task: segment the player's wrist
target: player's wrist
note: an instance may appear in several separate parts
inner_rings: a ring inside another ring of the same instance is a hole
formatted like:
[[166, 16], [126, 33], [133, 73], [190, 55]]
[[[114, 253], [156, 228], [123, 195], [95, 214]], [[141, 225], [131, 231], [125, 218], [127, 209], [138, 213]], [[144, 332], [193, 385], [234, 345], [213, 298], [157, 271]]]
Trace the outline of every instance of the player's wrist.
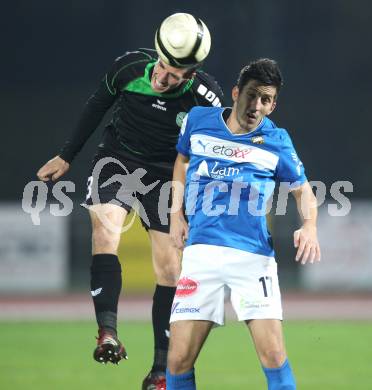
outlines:
[[174, 220], [185, 219], [184, 214], [182, 209], [180, 210], [171, 210], [170, 217], [171, 221]]
[[58, 157], [64, 161], [66, 163], [70, 165], [73, 159], [73, 157], [65, 153], [62, 152], [56, 156]]
[[315, 221], [310, 220], [306, 220], [303, 222], [302, 229], [304, 229], [310, 231], [310, 230], [316, 233], [317, 231], [317, 226]]

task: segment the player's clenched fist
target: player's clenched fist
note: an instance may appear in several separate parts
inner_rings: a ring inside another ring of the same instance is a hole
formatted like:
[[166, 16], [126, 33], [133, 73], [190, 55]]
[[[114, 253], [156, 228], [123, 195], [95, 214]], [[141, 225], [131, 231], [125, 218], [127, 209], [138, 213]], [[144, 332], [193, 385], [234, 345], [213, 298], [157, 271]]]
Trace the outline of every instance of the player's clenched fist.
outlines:
[[38, 178], [44, 182], [50, 180], [50, 179], [54, 181], [58, 179], [63, 175], [69, 170], [70, 164], [58, 156], [57, 156], [50, 160], [42, 167], [40, 169], [37, 173]]

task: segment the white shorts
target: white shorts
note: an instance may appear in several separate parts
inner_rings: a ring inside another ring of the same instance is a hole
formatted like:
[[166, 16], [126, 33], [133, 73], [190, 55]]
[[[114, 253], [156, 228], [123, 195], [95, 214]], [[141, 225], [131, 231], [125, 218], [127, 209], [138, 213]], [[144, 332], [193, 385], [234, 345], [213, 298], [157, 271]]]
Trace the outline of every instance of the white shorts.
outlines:
[[282, 319], [282, 311], [280, 291], [277, 273], [277, 265], [274, 258], [251, 253], [233, 248], [211, 245], [198, 244], [187, 247], [183, 252], [182, 270], [172, 307], [170, 322], [185, 320], [209, 320], [218, 325], [224, 325], [224, 302], [226, 293], [230, 293], [231, 302], [239, 321], [254, 319]]

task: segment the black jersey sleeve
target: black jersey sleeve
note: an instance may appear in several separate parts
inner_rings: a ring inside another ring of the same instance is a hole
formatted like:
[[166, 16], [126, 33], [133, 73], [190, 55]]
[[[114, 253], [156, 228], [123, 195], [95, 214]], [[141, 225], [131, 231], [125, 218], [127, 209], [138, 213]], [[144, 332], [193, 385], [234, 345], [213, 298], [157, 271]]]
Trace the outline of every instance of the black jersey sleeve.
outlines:
[[193, 87], [193, 92], [197, 101], [198, 105], [205, 106], [225, 106], [223, 91], [217, 82], [214, 77], [202, 71], [197, 71]]
[[97, 89], [90, 97], [87, 101], [82, 112], [75, 128], [70, 137], [65, 143], [60, 151], [59, 156], [64, 160], [70, 163], [79, 152], [92, 134], [96, 129], [107, 111], [113, 104], [118, 97], [123, 87], [136, 76], [135, 71], [135, 64], [152, 60], [151, 55], [142, 50], [138, 51], [128, 52], [122, 56], [117, 58], [109, 70], [101, 81]]
[[62, 159], [70, 163], [79, 152], [85, 143], [98, 126], [107, 110], [109, 109], [115, 100], [115, 95], [110, 94], [106, 86], [105, 80], [102, 80], [97, 90], [90, 97], [86, 103], [75, 128], [70, 137], [65, 143], [59, 154]]

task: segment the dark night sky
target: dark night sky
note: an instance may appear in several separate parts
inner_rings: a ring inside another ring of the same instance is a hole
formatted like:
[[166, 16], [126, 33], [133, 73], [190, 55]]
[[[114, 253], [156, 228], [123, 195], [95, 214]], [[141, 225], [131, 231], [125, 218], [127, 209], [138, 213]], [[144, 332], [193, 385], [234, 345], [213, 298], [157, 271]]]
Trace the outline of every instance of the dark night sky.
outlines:
[[[370, 146], [372, 139], [368, 115], [372, 101], [372, 57], [369, 22], [372, 18], [372, 4], [367, 1], [332, 0], [307, 2], [279, 1], [251, 1], [207, 2], [188, 0], [186, 8], [174, 7], [174, 1], [142, 2], [111, 1], [107, 2], [95, 0], [52, 2], [42, 0], [37, 2], [17, 1], [6, 5], [2, 50], [1, 78], [2, 138], [1, 200], [20, 200], [25, 183], [35, 179], [35, 173], [44, 162], [55, 155], [73, 127], [85, 101], [115, 58], [126, 51], [140, 47], [152, 47], [154, 31], [163, 18], [177, 11], [190, 12], [204, 20], [212, 33], [212, 51], [203, 69], [216, 76], [228, 97], [241, 66], [258, 57], [272, 57], [279, 62], [286, 80], [273, 120], [279, 125], [288, 129], [292, 135], [296, 148], [304, 163], [310, 180], [323, 180], [328, 186], [336, 180], [349, 180], [354, 183], [354, 197], [372, 197], [371, 162]], [[90, 162], [102, 129], [102, 125], [74, 162], [72, 169], [66, 178], [76, 182], [78, 198], [82, 196]]]

